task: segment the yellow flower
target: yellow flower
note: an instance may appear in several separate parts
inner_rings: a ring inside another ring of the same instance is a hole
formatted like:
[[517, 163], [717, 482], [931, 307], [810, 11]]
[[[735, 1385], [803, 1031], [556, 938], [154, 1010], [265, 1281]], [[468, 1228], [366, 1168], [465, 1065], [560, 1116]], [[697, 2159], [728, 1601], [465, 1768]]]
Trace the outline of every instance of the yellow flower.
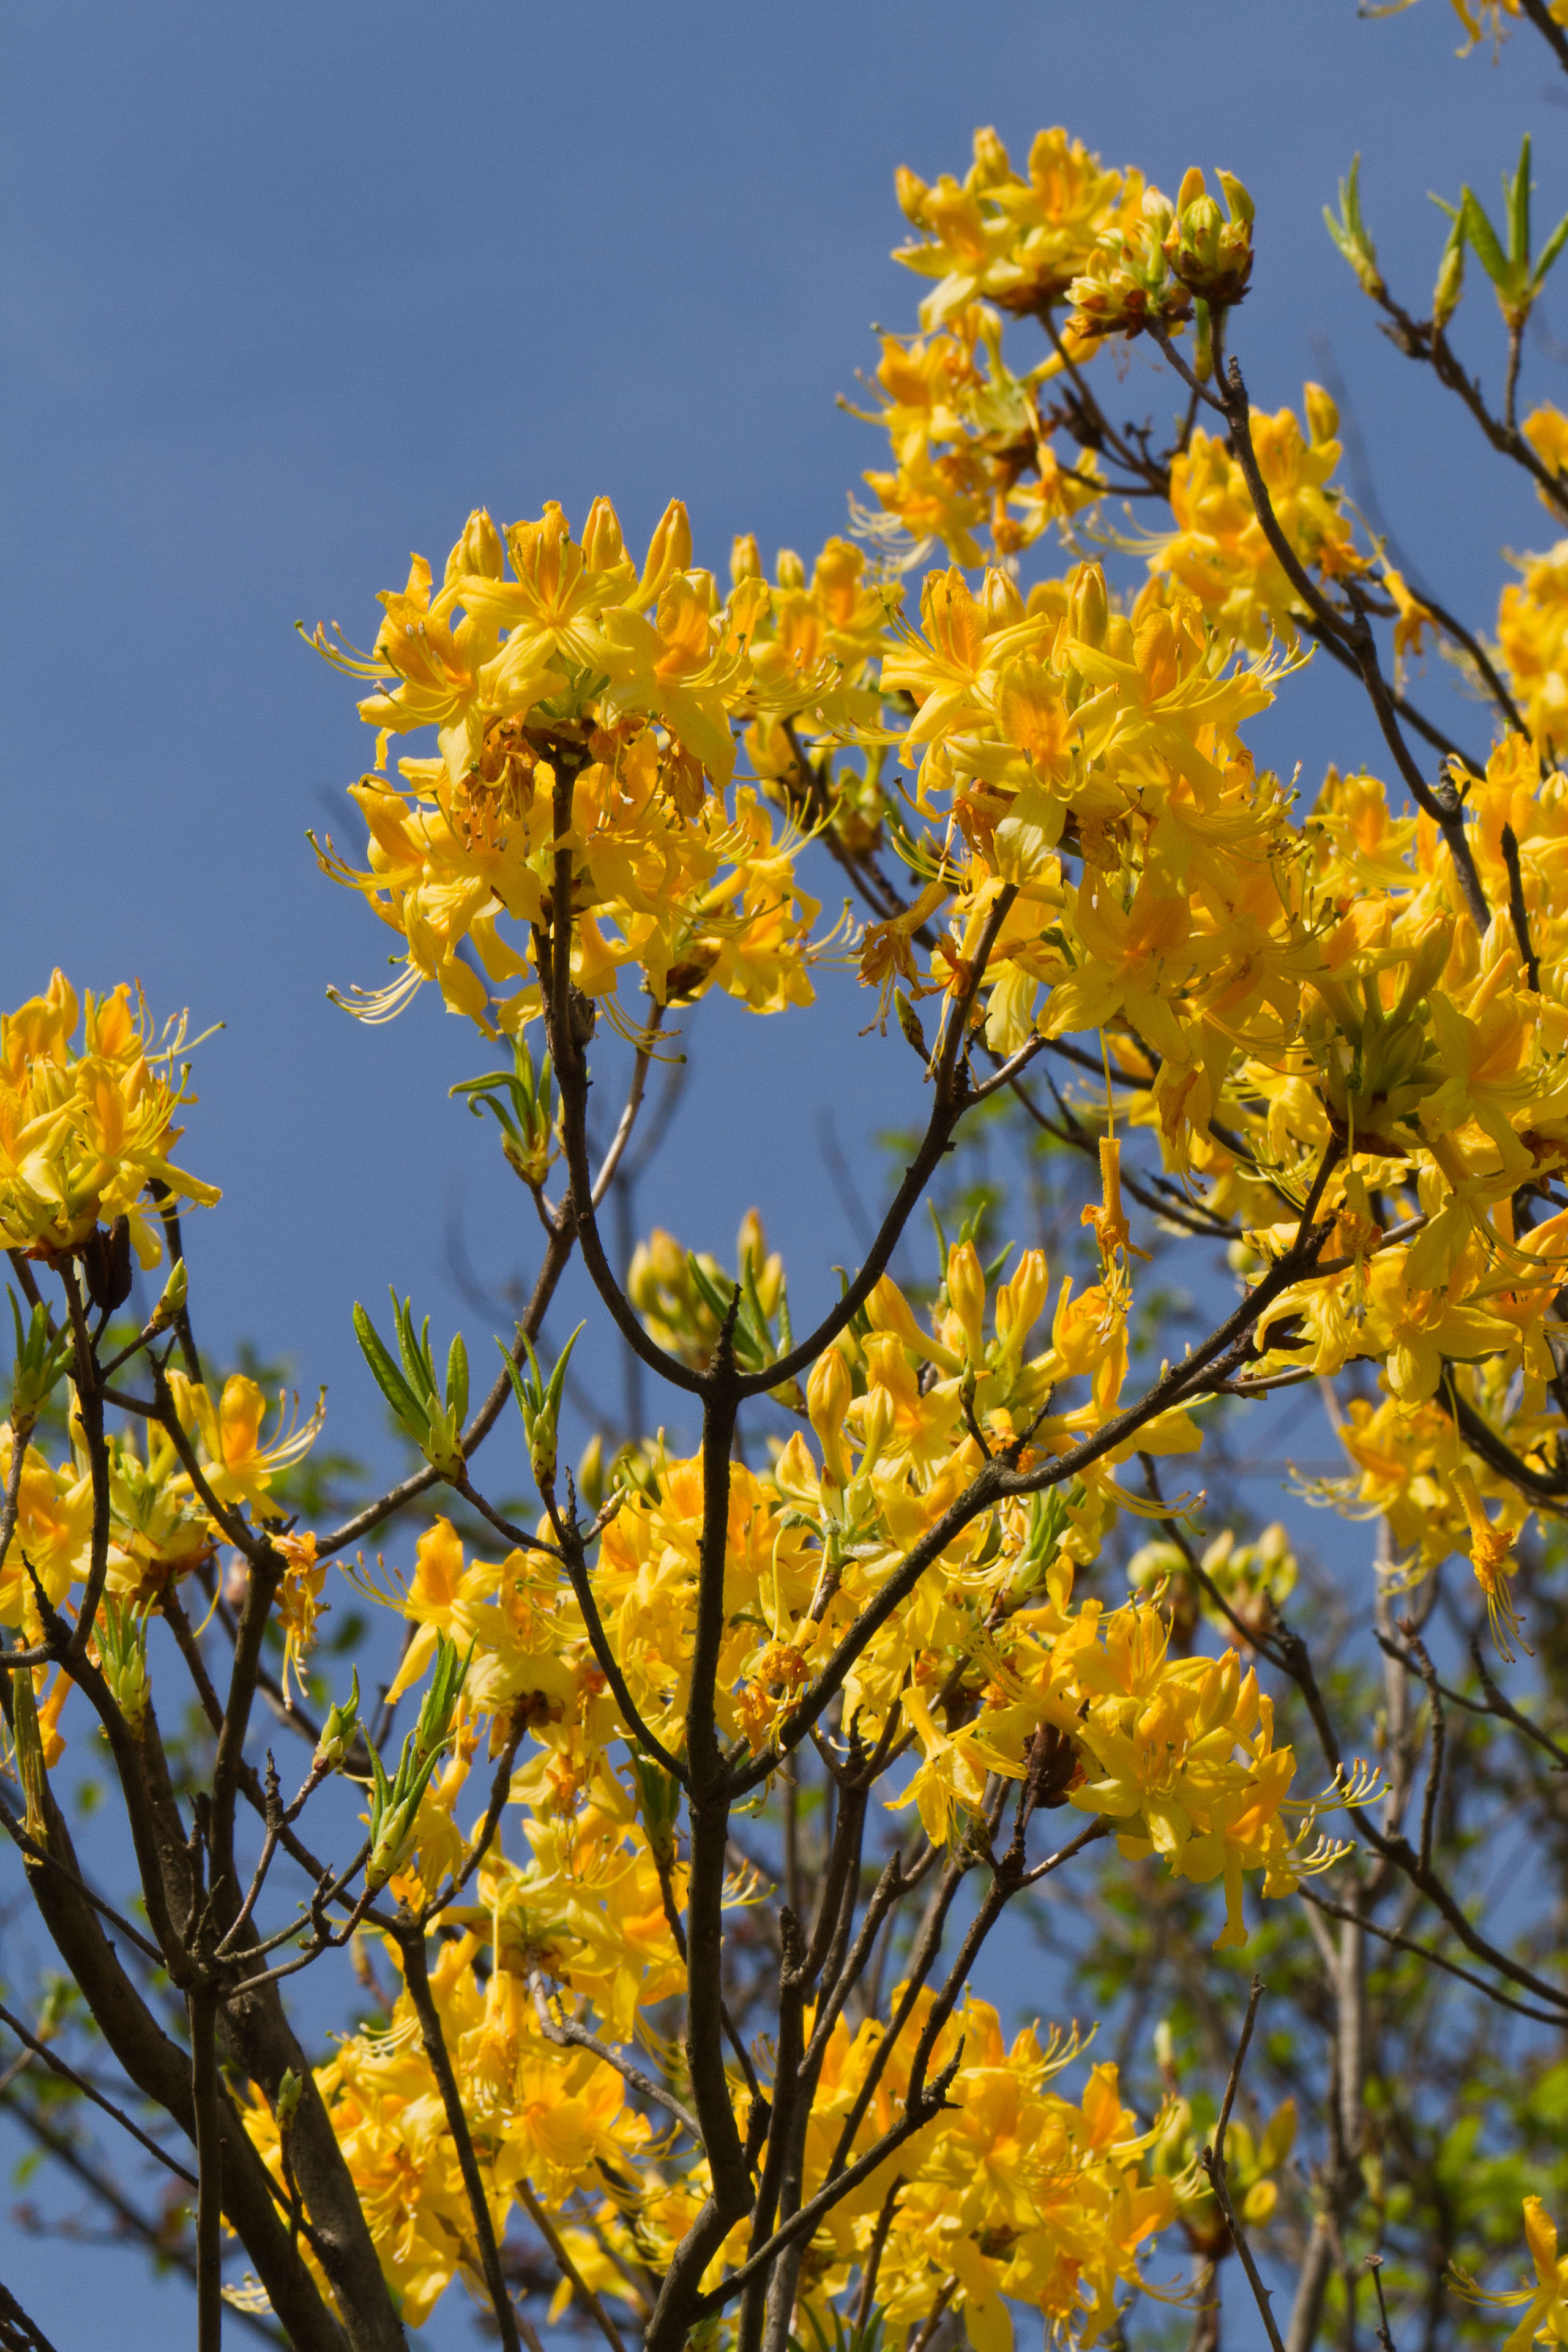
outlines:
[[1522, 2200], [1523, 2231], [1536, 2273], [1535, 2285], [1498, 2292], [1481, 2291], [1470, 2276], [1455, 2264], [1448, 2283], [1468, 2302], [1500, 2307], [1525, 2306], [1521, 2319], [1506, 2339], [1501, 2352], [1526, 2352], [1531, 2342], [1568, 2343], [1568, 2258], [1559, 2254], [1557, 2228], [1539, 2198], [1531, 2194]]

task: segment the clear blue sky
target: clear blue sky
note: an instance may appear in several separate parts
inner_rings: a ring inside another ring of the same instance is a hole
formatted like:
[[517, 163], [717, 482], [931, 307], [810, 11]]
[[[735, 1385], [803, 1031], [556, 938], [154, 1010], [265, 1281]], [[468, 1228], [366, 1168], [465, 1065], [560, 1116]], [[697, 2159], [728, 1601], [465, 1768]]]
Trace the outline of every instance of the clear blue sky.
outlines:
[[[90, 986], [140, 975], [155, 1007], [228, 1024], [202, 1052], [184, 1160], [226, 1192], [191, 1235], [197, 1318], [220, 1350], [242, 1334], [294, 1358], [301, 1385], [329, 1381], [338, 1436], [374, 1444], [380, 1415], [351, 1342], [349, 1305], [395, 1280], [450, 1322], [441, 1223], [460, 1181], [472, 1258], [490, 1276], [532, 1262], [523, 1196], [445, 1090], [489, 1057], [430, 993], [390, 1030], [363, 1032], [325, 1002], [328, 982], [377, 979], [385, 935], [316, 872], [305, 840], [369, 755], [350, 692], [291, 633], [295, 617], [336, 619], [364, 642], [415, 547], [437, 562], [473, 504], [506, 519], [610, 492], [635, 539], [676, 493], [689, 502], [700, 558], [721, 568], [737, 529], [810, 551], [845, 522], [845, 493], [879, 447], [833, 404], [874, 356], [869, 323], [912, 324], [917, 283], [891, 266], [893, 166], [963, 170], [974, 124], [994, 121], [1020, 156], [1037, 126], [1056, 121], [1172, 189], [1191, 160], [1238, 171], [1258, 202], [1258, 278], [1235, 337], [1259, 403], [1295, 399], [1326, 338], [1353, 398], [1388, 522], [1437, 593], [1485, 624], [1503, 572], [1498, 546], [1542, 544], [1547, 519], [1380, 339], [1319, 217], [1353, 151], [1388, 270], [1422, 304], [1444, 226], [1425, 196], [1469, 178], [1487, 195], [1532, 126], [1543, 220], [1568, 203], [1561, 101], [1534, 39], [1456, 64], [1457, 23], [1440, 0], [1386, 24], [1358, 23], [1351, 1], [985, 0], [800, 0], [763, 9], [752, 0], [539, 0], [178, 5], [77, 4], [6, 11], [0, 341], [7, 422], [3, 1003], [33, 992], [57, 961]], [[868, 1011], [840, 983], [819, 1016], [762, 1024], [719, 1007], [694, 1025], [701, 1065], [647, 1213], [723, 1251], [753, 1200], [788, 1252], [804, 1309], [854, 1243], [816, 1150], [817, 1114], [831, 1106], [846, 1150], [920, 1109], [905, 1054], [854, 1034]], [[1258, 738], [1276, 764], [1377, 763], [1369, 718], [1332, 680], [1311, 677]], [[85, 2335], [98, 2258], [70, 2253], [71, 2290], [39, 2296], [66, 2351]], [[1568, 399], [1563, 366], [1532, 348], [1532, 390]], [[1135, 356], [1128, 407], [1169, 404]], [[1471, 298], [1495, 365], [1489, 297]]]

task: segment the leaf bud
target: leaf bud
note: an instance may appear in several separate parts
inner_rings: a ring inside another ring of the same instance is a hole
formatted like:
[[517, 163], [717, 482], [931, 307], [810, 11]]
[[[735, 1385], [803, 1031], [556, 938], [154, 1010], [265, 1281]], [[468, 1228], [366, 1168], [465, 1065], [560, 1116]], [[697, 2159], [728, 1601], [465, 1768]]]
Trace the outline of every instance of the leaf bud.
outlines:
[[332, 1704], [325, 1721], [313, 1756], [312, 1770], [321, 1774], [342, 1768], [358, 1728], [360, 1694], [356, 1666], [353, 1671], [351, 1696], [346, 1702]]
[[1432, 299], [1432, 319], [1434, 326], [1440, 329], [1446, 327], [1458, 307], [1462, 293], [1466, 249], [1466, 241], [1462, 219], [1456, 218], [1443, 250]]
[[153, 1310], [150, 1327], [153, 1331], [161, 1331], [170, 1326], [185, 1305], [188, 1296], [188, 1271], [186, 1262], [182, 1258], [174, 1263]]

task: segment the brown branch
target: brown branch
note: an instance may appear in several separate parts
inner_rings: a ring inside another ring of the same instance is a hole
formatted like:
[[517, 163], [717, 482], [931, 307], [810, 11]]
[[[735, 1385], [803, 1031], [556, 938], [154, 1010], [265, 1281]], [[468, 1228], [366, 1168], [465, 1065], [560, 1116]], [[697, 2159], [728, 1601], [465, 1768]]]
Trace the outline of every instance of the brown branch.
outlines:
[[697, 2120], [682, 2104], [637, 2065], [616, 2052], [575, 2020], [557, 2018], [551, 2010], [541, 1974], [535, 1969], [530, 1979], [536, 2015], [546, 2038], [560, 2047], [577, 2047], [586, 2050], [610, 2066], [645, 2097], [667, 2110], [700, 2145], [702, 2137]]
[[1492, 2002], [1525, 2018], [1563, 2030], [1563, 2017], [1521, 2004], [1437, 1951], [1395, 1930], [1383, 1927], [1371, 1917], [1337, 1904], [1302, 1885], [1296, 1889], [1302, 1899], [1328, 1916], [1362, 1927], [1390, 1946], [1421, 1958], [1476, 1990]]
[[205, 1988], [191, 1992], [188, 2002], [192, 2051], [192, 2095], [199, 2179], [195, 2242], [197, 2311], [197, 2352], [221, 2352], [222, 2322], [221, 2147], [218, 2122], [219, 2081], [216, 2049], [216, 2011], [212, 1991]]
[[1511, 825], [1505, 824], [1501, 830], [1500, 845], [1509, 880], [1509, 904], [1511, 922], [1531, 992], [1540, 992], [1540, 961], [1532, 948], [1523, 892], [1519, 845]]
[[1546, 0], [1521, 0], [1524, 13], [1552, 50], [1560, 66], [1568, 72], [1568, 34], [1552, 15]]

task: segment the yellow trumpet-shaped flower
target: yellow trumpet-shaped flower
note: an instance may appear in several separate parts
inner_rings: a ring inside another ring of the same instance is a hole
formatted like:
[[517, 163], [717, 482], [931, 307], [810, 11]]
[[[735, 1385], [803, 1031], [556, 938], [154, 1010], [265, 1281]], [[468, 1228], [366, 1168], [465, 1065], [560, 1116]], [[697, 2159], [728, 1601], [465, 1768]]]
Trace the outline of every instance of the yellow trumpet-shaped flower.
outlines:
[[1568, 2341], [1568, 2256], [1560, 2255], [1557, 2228], [1540, 2198], [1531, 2194], [1521, 2201], [1524, 2236], [1535, 2272], [1535, 2283], [1515, 2290], [1482, 2291], [1470, 2275], [1454, 2264], [1449, 2282], [1464, 2298], [1473, 2304], [1505, 2308], [1523, 2306], [1521, 2316], [1504, 2342], [1502, 2352], [1525, 2352], [1532, 2341], [1561, 2344]]

